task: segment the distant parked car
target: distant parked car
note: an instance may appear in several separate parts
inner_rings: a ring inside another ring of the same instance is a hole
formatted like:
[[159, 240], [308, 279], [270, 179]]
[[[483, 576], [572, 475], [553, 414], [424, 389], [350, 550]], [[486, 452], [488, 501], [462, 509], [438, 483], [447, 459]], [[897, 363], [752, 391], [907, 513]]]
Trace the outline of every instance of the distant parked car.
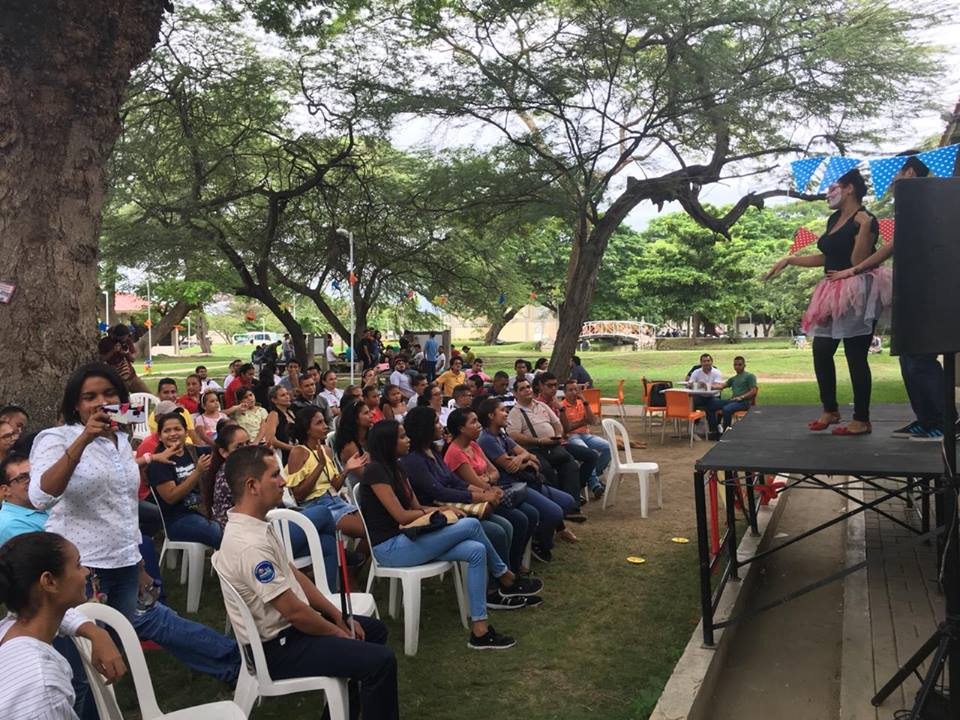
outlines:
[[259, 331], [255, 332], [239, 333], [232, 335], [233, 344], [253, 344], [278, 342], [282, 340], [282, 336], [278, 333], [270, 332], [262, 332]]

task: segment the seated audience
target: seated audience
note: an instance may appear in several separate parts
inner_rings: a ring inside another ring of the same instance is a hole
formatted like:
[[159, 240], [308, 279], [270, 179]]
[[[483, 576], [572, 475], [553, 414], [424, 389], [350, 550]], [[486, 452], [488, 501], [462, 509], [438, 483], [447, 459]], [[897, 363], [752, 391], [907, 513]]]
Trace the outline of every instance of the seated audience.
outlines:
[[196, 431], [205, 444], [212, 447], [215, 443], [217, 434], [217, 426], [219, 422], [227, 417], [221, 410], [219, 394], [214, 391], [208, 391], [202, 394], [200, 406], [201, 412], [193, 416], [193, 420]]
[[5, 422], [9, 424], [22, 435], [23, 435], [30, 417], [27, 412], [22, 406], [10, 404], [0, 408], [0, 422]]
[[151, 462], [147, 467], [148, 482], [155, 491], [160, 509], [164, 519], [168, 536], [171, 540], [202, 543], [215, 549], [220, 545], [221, 531], [218, 525], [207, 518], [202, 511], [200, 489], [200, 480], [209, 467], [211, 459], [208, 448], [196, 448], [185, 444], [186, 429], [180, 413], [172, 413], [158, 418], [158, 434], [163, 447], [175, 449], [171, 459], [172, 463]]
[[429, 383], [425, 375], [417, 373], [411, 377], [411, 386], [413, 393], [407, 402], [408, 410], [411, 410], [418, 405], [419, 398]]
[[[540, 385], [540, 392], [537, 399], [551, 409], [560, 421], [561, 433], [564, 437], [563, 447], [579, 464], [579, 479], [581, 488], [589, 488], [593, 493], [595, 497], [602, 497], [603, 491], [603, 486], [598, 477], [597, 469], [599, 461], [599, 451], [595, 451], [584, 442], [570, 443], [567, 437], [568, 424], [565, 419], [565, 406], [557, 399], [558, 385], [558, 379], [547, 370], [536, 377]], [[584, 404], [581, 399], [579, 407], [582, 411]]]
[[521, 379], [525, 379], [532, 384], [534, 380], [534, 376], [530, 371], [530, 364], [525, 360], [521, 358], [517, 358], [514, 363], [515, 375], [510, 381], [510, 387], [513, 392], [516, 393], [516, 383]]
[[497, 371], [494, 376], [492, 383], [492, 387], [489, 394], [500, 401], [507, 410], [513, 407], [516, 402], [516, 398], [509, 388], [511, 380], [510, 376], [504, 371]]
[[575, 379], [571, 378], [566, 381], [564, 399], [559, 409], [563, 411], [559, 416], [564, 427], [568, 450], [575, 447], [582, 446], [596, 452], [598, 456], [595, 469], [590, 481], [590, 487], [596, 499], [602, 498], [606, 486], [597, 477], [603, 475], [611, 459], [611, 447], [607, 440], [591, 433], [590, 429], [597, 421], [588, 403], [583, 400], [580, 386]]
[[0, 704], [5, 720], [30, 720], [37, 718], [54, 720], [75, 718], [76, 685], [83, 670], [75, 654], [73, 669], [65, 656], [53, 648], [58, 635], [86, 637], [92, 644], [92, 665], [111, 683], [127, 673], [123, 658], [107, 632], [73, 608], [85, 602], [89, 569], [81, 564], [80, 553], [75, 545], [58, 534], [45, 532], [27, 532], [11, 539], [0, 547], [0, 601], [10, 613], [0, 623]]
[[327, 403], [332, 416], [337, 416], [340, 412], [339, 407], [345, 392], [337, 388], [337, 374], [332, 370], [327, 370], [320, 375], [320, 381], [322, 389], [319, 394]]
[[331, 423], [335, 415], [328, 403], [325, 397], [317, 393], [317, 384], [312, 374], [307, 373], [300, 376], [298, 388], [294, 394], [291, 409], [295, 413], [306, 407], [317, 407], [323, 412], [326, 422]]
[[[689, 377], [690, 389], [719, 390], [725, 387], [721, 372], [713, 364], [712, 356], [705, 352], [700, 359], [700, 368], [692, 371]], [[698, 409], [706, 409], [712, 398], [705, 396], [695, 396], [693, 398], [693, 408]]]
[[371, 421], [371, 425], [383, 419], [383, 412], [381, 408], [381, 395], [376, 385], [365, 385], [362, 391], [362, 401], [370, 409]]
[[[257, 446], [237, 449], [227, 461], [226, 475], [237, 504], [229, 513], [222, 549], [213, 555], [213, 563], [218, 572], [237, 591], [255, 619], [271, 677], [276, 680], [321, 675], [350, 679], [351, 705], [367, 720], [396, 720], [399, 716], [396, 663], [392, 650], [386, 646], [387, 630], [380, 620], [359, 616], [345, 619], [339, 609], [322, 595], [308, 578], [287, 561], [286, 554], [265, 514], [281, 503], [284, 485], [276, 459], [271, 451]], [[239, 642], [247, 644], [246, 629], [232, 597], [225, 604]]]
[[29, 500], [28, 489], [30, 480], [29, 461], [26, 456], [10, 455], [0, 462], [0, 517], [0, 546], [14, 536], [27, 532], [42, 531], [48, 516], [46, 512], [36, 509]]
[[176, 399], [178, 405], [185, 408], [192, 416], [200, 412], [201, 384], [199, 376], [195, 374], [189, 374], [185, 380], [185, 394]]
[[402, 423], [407, 407], [399, 387], [393, 384], [388, 384], [384, 388], [379, 404], [379, 408], [383, 419], [392, 419]]
[[[196, 431], [190, 411], [178, 402], [178, 390], [176, 380], [168, 377], [158, 380], [157, 397], [161, 402], [168, 401], [175, 403], [177, 407], [176, 411], [182, 415], [187, 431], [187, 437], [186, 442], [189, 444], [204, 445], [203, 439]], [[157, 409], [147, 417], [147, 425], [149, 430], [154, 433], [158, 431], [156, 420], [158, 416]]]
[[461, 348], [461, 353], [463, 361], [466, 366], [472, 366], [475, 358], [475, 355], [469, 346], [463, 345]]
[[475, 358], [465, 374], [468, 380], [472, 379], [474, 377], [480, 377], [484, 384], [491, 381], [490, 377], [483, 372], [483, 364], [484, 362], [482, 358]]
[[437, 381], [440, 375], [448, 368], [448, 359], [443, 346], [439, 345], [437, 349], [437, 356], [435, 368], [435, 373]]
[[201, 394], [211, 391], [222, 391], [221, 386], [214, 380], [208, 377], [208, 371], [207, 367], [203, 365], [200, 365], [195, 368], [195, 373], [200, 381], [201, 385]]
[[471, 398], [471, 403], [477, 402], [487, 396], [487, 388], [482, 378], [478, 375], [474, 375], [468, 380], [468, 384]]
[[4, 460], [12, 451], [21, 434], [20, 429], [8, 422], [0, 420], [0, 461]]
[[252, 390], [243, 386], [237, 393], [237, 403], [234, 407], [239, 409], [226, 413], [234, 418], [237, 424], [245, 430], [252, 439], [260, 437], [262, 427], [268, 415], [268, 411], [257, 404]]
[[345, 387], [343, 391], [343, 396], [340, 402], [341, 413], [342, 413], [342, 409], [349, 401], [362, 401], [362, 386], [350, 384]]
[[342, 415], [334, 441], [334, 451], [343, 466], [356, 454], [365, 452], [367, 435], [373, 423], [369, 405], [364, 402], [347, 403], [342, 409]]
[[410, 376], [407, 372], [407, 362], [405, 356], [401, 356], [396, 359], [393, 372], [391, 373], [389, 381], [393, 385], [399, 388], [401, 394], [404, 401], [408, 401], [413, 397], [415, 393]]
[[225, 527], [227, 520], [227, 511], [234, 506], [234, 500], [225, 476], [225, 461], [236, 448], [249, 446], [252, 441], [250, 434], [242, 427], [236, 424], [225, 424], [219, 427], [215, 453], [212, 453], [212, 459], [202, 486], [203, 507], [206, 511], [206, 516], [218, 524], [222, 531]]
[[275, 384], [277, 385], [286, 388], [292, 396], [299, 387], [300, 375], [300, 365], [298, 361], [294, 359], [289, 359], [286, 364], [284, 376]]
[[500, 473], [501, 483], [525, 482], [528, 489], [526, 504], [532, 505], [539, 515], [538, 523], [531, 522], [531, 527], [535, 527], [532, 550], [535, 557], [544, 562], [551, 561], [555, 533], [568, 542], [577, 542], [577, 537], [564, 525], [564, 515], [575, 510], [575, 500], [571, 495], [541, 483], [540, 459], [512, 440], [506, 432], [508, 412], [497, 398], [488, 398], [481, 403], [477, 411], [477, 417], [483, 429], [477, 443]]
[[497, 579], [503, 594], [520, 594], [515, 587], [516, 577], [499, 557], [484, 533], [477, 519], [464, 517], [462, 512], [454, 511], [458, 518], [454, 524], [411, 538], [403, 532], [402, 526], [435, 512], [436, 508], [422, 508], [397, 460], [409, 451], [409, 441], [402, 426], [395, 421], [384, 421], [371, 428], [368, 447], [371, 458], [360, 481], [359, 502], [366, 521], [373, 552], [378, 562], [387, 567], [410, 567], [436, 560], [467, 562], [467, 590], [470, 606], [471, 630], [468, 646], [472, 649], [507, 649], [515, 644], [514, 639], [497, 633], [487, 621], [487, 572]]
[[243, 361], [240, 359], [233, 359], [228, 366], [228, 374], [224, 377], [223, 387], [224, 393], [228, 388], [238, 378], [239, 368], [243, 365]]
[[[723, 384], [723, 388], [732, 388], [732, 397], [726, 400], [719, 397], [711, 399], [706, 411], [707, 420], [710, 428], [710, 437], [715, 440], [719, 438], [719, 429], [718, 424], [722, 418], [722, 426], [724, 430], [729, 429], [732, 423], [733, 414], [739, 411], [748, 411], [758, 391], [756, 376], [746, 371], [745, 359], [741, 356], [736, 356], [733, 362], [735, 374]], [[718, 411], [723, 417], [718, 419]]]
[[458, 358], [454, 358], [451, 362], [450, 368], [446, 371], [439, 375], [436, 381], [441, 390], [442, 395], [446, 397], [452, 396], [454, 388], [458, 385], [466, 384], [466, 376], [462, 371], [462, 361]]
[[591, 377], [582, 364], [581, 358], [575, 354], [569, 361], [569, 377], [573, 379], [584, 388], [593, 388], [593, 382]]
[[452, 399], [446, 404], [451, 410], [469, 408], [473, 399], [471, 392], [471, 386], [468, 384], [457, 385], [453, 390]]
[[361, 375], [361, 387], [365, 387], [371, 385], [378, 388], [379, 386], [379, 376], [378, 371], [374, 368], [368, 368], [363, 371]]
[[447, 419], [451, 411], [449, 407], [444, 406], [442, 391], [436, 384], [430, 383], [421, 394], [418, 402], [418, 406], [427, 406], [433, 408], [438, 415], [441, 424], [445, 429]]
[[516, 405], [509, 411], [506, 431], [511, 438], [538, 458], [541, 471], [545, 477], [547, 484], [564, 492], [574, 498], [574, 511], [566, 516], [569, 520], [581, 521], [586, 518], [579, 514], [581, 481], [578, 462], [561, 446], [563, 431], [559, 418], [548, 406], [534, 398], [531, 383], [523, 377], [516, 381]]
[[535, 376], [548, 371], [549, 361], [546, 357], [540, 357], [535, 363], [533, 372]]
[[[239, 403], [238, 394], [241, 388], [252, 389], [254, 383], [255, 369], [252, 364], [248, 363], [239, 366], [235, 380], [225, 389], [224, 396], [224, 405], [225, 409], [229, 409]], [[272, 379], [272, 370], [264, 367], [265, 372], [261, 374]]]
[[267, 416], [263, 422], [256, 440], [258, 444], [264, 443], [273, 449], [281, 452], [282, 461], [286, 463], [294, 443], [291, 432], [295, 417], [292, 407], [292, 394], [284, 385], [278, 385], [271, 388], [269, 395], [270, 404]]
[[[272, 362], [264, 364], [260, 368], [259, 375], [252, 387], [256, 402], [260, 406], [266, 408], [270, 406], [269, 394], [270, 390], [278, 384], [280, 379], [276, 374], [276, 366]], [[230, 409], [228, 406], [226, 409], [229, 414]]]

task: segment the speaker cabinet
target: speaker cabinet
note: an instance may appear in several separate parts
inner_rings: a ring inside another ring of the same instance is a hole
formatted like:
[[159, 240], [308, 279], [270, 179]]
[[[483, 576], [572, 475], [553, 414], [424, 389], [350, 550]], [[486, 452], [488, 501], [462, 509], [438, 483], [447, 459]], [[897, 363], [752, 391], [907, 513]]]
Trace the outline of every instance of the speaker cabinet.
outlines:
[[927, 177], [902, 179], [895, 184], [895, 224], [891, 353], [896, 354], [937, 354], [960, 351], [960, 178]]

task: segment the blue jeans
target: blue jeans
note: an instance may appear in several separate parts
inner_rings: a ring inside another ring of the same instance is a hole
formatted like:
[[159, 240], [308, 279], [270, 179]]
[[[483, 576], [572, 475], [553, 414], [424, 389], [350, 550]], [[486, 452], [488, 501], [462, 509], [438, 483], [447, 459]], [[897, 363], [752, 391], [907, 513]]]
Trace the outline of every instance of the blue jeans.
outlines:
[[166, 528], [169, 539], [176, 541], [201, 543], [215, 549], [219, 549], [222, 537], [222, 530], [216, 522], [205, 517], [196, 512], [188, 512], [166, 519]]
[[438, 560], [468, 562], [467, 589], [469, 598], [471, 618], [475, 621], [487, 619], [486, 596], [486, 583], [488, 570], [497, 579], [509, 570], [499, 557], [484, 533], [480, 523], [476, 518], [463, 518], [454, 524], [439, 530], [425, 533], [412, 540], [401, 533], [375, 546], [373, 550], [378, 562], [387, 567], [410, 567]]
[[139, 569], [137, 564], [125, 567], [110, 569], [90, 568], [91, 574], [88, 578], [87, 585], [87, 596], [91, 598], [93, 576], [97, 578], [99, 592], [106, 595], [106, 604], [120, 612], [132, 622], [136, 610], [139, 587]]
[[566, 444], [586, 447], [596, 452], [599, 456], [594, 470], [589, 481], [589, 488], [594, 489], [600, 485], [599, 475], [602, 476], [611, 459], [611, 449], [607, 440], [601, 437], [588, 433], [578, 433], [568, 436]]
[[158, 602], [142, 612], [138, 612], [133, 619], [133, 625], [140, 639], [156, 642], [180, 661], [192, 669], [212, 676], [226, 683], [236, 681], [240, 668], [240, 659], [238, 647], [236, 642], [203, 625], [184, 618], [166, 606]]
[[899, 358], [902, 376], [911, 406], [918, 421], [928, 428], [939, 427], [943, 424], [944, 397], [943, 370], [937, 355], [912, 355], [902, 354]]
[[[329, 510], [322, 504], [312, 503], [302, 508], [302, 515], [311, 521], [319, 534], [323, 557], [324, 568], [328, 586], [331, 592], [336, 592], [338, 587], [338, 561], [335, 534], [336, 528], [333, 516]], [[310, 554], [306, 536], [299, 527], [291, 523], [289, 527], [291, 542], [295, 558]]]
[[711, 398], [709, 403], [706, 408], [705, 412], [710, 432], [715, 434], [718, 430], [718, 422], [717, 411], [721, 411], [723, 426], [729, 428], [732, 422], [732, 417], [735, 412], [750, 409], [750, 401], [743, 401], [723, 400], [719, 398]]
[[527, 501], [523, 505], [530, 504], [539, 514], [539, 525], [534, 535], [534, 542], [545, 549], [553, 548], [555, 532], [563, 526], [563, 518], [566, 513], [575, 511], [576, 505], [572, 497], [568, 494], [544, 484], [539, 492], [528, 485]]
[[[517, 508], [507, 508], [500, 506], [496, 508], [492, 517], [499, 519], [505, 519], [511, 525], [511, 540], [508, 557], [506, 559], [507, 564], [514, 573], [518, 573], [522, 565], [523, 554], [531, 534], [531, 527], [535, 527], [539, 519], [539, 513], [526, 503]], [[527, 505], [536, 516], [535, 521], [531, 524], [527, 514], [523, 509], [523, 505]]]
[[513, 528], [509, 521], [505, 518], [491, 514], [488, 519], [484, 519], [480, 521], [484, 532], [500, 559], [509, 566], [510, 549], [513, 538]]

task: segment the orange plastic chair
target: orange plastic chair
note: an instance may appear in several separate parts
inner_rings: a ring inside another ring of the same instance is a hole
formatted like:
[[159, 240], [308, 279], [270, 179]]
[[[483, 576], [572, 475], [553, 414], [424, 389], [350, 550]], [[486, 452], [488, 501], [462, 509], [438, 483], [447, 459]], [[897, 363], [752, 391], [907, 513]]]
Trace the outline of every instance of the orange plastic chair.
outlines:
[[[649, 381], [646, 377], [642, 377], [643, 393], [642, 399], [641, 416], [642, 420], [646, 420], [646, 432], [649, 433], [652, 425], [651, 418], [654, 415], [659, 415], [662, 419], [666, 412], [666, 408], [662, 406], [654, 407], [650, 407], [649, 402], [651, 388], [653, 381]], [[663, 418], [660, 423], [664, 423]]]
[[599, 418], [601, 414], [601, 390], [594, 388], [584, 388], [582, 392], [584, 402], [588, 404], [592, 412]]
[[[741, 410], [734, 412], [733, 417], [734, 423], [739, 420], [746, 416], [748, 412], [747, 410]], [[754, 395], [751, 400], [751, 407], [756, 406], [759, 393], [760, 389], [758, 385], [757, 391]]]
[[604, 405], [615, 405], [619, 416], [621, 420], [625, 420], [624, 399], [624, 388], [625, 380], [620, 378], [616, 398], [604, 397], [600, 397], [599, 400], [601, 411]]
[[[679, 429], [679, 421], [687, 420], [690, 439], [690, 445], [692, 448], [694, 423], [698, 420], [705, 417], [705, 412], [701, 410], [690, 410], [690, 395], [683, 392], [666, 390], [664, 394], [666, 401], [665, 419], [674, 419], [675, 426]], [[661, 425], [661, 445], [664, 440], [666, 422]]]

